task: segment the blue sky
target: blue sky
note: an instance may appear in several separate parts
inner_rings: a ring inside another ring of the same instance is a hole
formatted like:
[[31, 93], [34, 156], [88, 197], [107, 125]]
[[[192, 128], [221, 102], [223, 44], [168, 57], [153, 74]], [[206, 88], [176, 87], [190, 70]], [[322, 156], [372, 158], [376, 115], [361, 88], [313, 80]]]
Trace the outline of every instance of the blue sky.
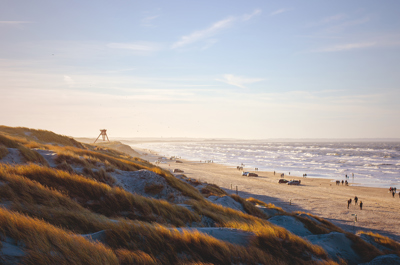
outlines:
[[99, 128], [107, 128], [110, 136], [129, 137], [205, 137], [259, 139], [266, 138], [392, 138], [400, 136], [400, 30], [400, 1], [121, 1], [38, 1], [1, 0], [0, 19], [0, 124], [45, 129], [72, 136], [97, 136]]

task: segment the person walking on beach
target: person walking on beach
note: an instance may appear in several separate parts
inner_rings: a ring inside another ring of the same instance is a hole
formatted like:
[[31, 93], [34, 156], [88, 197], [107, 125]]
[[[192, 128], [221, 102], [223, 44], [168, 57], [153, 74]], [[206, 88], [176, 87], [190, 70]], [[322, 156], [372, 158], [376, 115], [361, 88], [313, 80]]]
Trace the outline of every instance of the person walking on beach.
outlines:
[[347, 209], [349, 209], [349, 207], [351, 203], [351, 199], [349, 199], [347, 203], [348, 203]]
[[393, 199], [395, 196], [395, 191], [393, 189], [392, 193]]
[[360, 203], [360, 210], [362, 210], [363, 204], [361, 200]]
[[342, 185], [344, 184], [344, 180], [341, 181]]
[[355, 195], [354, 202], [355, 200], [355, 205], [357, 205], [358, 201], [358, 197], [356, 196]]

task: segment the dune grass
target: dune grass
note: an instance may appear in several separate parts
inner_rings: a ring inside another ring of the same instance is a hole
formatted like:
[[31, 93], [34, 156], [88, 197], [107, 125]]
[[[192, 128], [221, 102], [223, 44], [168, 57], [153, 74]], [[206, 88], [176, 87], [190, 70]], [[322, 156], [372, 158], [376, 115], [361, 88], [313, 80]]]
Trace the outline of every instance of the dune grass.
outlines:
[[183, 230], [181, 233], [175, 229], [170, 229], [157, 225], [151, 225], [144, 223], [134, 222], [120, 224], [114, 228], [106, 231], [108, 245], [114, 248], [120, 248], [132, 251], [142, 251], [153, 257], [157, 257], [158, 264], [174, 264], [196, 262], [218, 264], [284, 264], [282, 261], [254, 247], [243, 247], [218, 240], [210, 236], [194, 231]]
[[384, 250], [385, 254], [398, 254], [396, 255], [400, 256], [400, 243], [393, 240], [380, 234], [371, 232], [360, 231], [356, 234], [359, 235], [363, 235], [363, 234], [369, 237], [378, 244], [388, 248], [388, 250]]
[[206, 186], [201, 189], [201, 192], [204, 196], [208, 197], [209, 196], [224, 196], [229, 195], [226, 192], [216, 185], [214, 184], [206, 184]]
[[0, 144], [0, 160], [7, 156], [9, 152], [7, 147], [5, 146]]
[[28, 165], [19, 165], [14, 167], [6, 165], [0, 165], [0, 172], [21, 175], [29, 179], [37, 182], [51, 189], [55, 189], [75, 200], [86, 208], [94, 212], [110, 217], [124, 217], [151, 222], [169, 223], [178, 226], [184, 226], [188, 223], [199, 221], [199, 216], [185, 208], [180, 206], [171, 204], [166, 201], [153, 199], [130, 193], [118, 187], [113, 187], [84, 177], [79, 175], [71, 174], [63, 171], [40, 166], [32, 164]]
[[253, 241], [252, 245], [269, 253], [273, 256], [283, 260], [288, 264], [302, 264], [303, 261], [311, 262], [312, 257], [318, 257], [327, 260], [327, 255], [321, 247], [313, 245], [309, 242], [289, 232], [285, 229], [274, 225], [265, 220], [252, 215], [247, 214], [206, 201], [201, 201], [189, 200], [188, 204], [192, 205], [193, 209], [198, 213], [214, 220], [219, 227], [234, 228], [255, 233], [256, 237]]
[[[69, 164], [76, 164], [84, 166], [88, 166], [88, 159], [91, 159], [101, 163], [104, 163], [106, 168], [109, 167], [125, 171], [136, 171], [142, 169], [151, 171], [165, 178], [168, 184], [179, 191], [185, 196], [198, 200], [204, 200], [204, 198], [198, 190], [189, 184], [178, 179], [169, 172], [141, 159], [137, 160], [129, 158], [120, 158], [124, 156], [118, 152], [105, 154], [94, 151], [81, 149], [73, 147], [66, 147], [52, 146], [48, 145], [47, 148], [57, 153], [58, 157], [56, 160], [59, 164], [65, 161]], [[116, 155], [114, 157], [110, 154]]]
[[3, 136], [5, 135], [0, 135], [0, 144], [1, 144], [8, 148], [15, 148], [19, 150], [25, 161], [25, 162], [40, 163], [40, 164], [48, 166], [48, 164], [46, 160], [37, 152], [26, 147], [20, 144], [13, 139], [9, 137]]
[[250, 197], [251, 198], [247, 198], [246, 201], [253, 203], [251, 204], [263, 206], [270, 209], [274, 209], [281, 213], [286, 213], [282, 208], [278, 207], [271, 203], [266, 203], [257, 199]]
[[83, 148], [82, 144], [72, 138], [65, 136], [60, 135], [50, 131], [44, 130], [39, 130], [31, 129], [23, 127], [14, 127], [0, 126], [0, 132], [7, 135], [19, 137], [27, 140], [28, 141], [33, 141], [45, 144], [51, 143], [52, 144], [57, 144], [65, 146], [73, 146]]
[[39, 183], [18, 175], [8, 173], [0, 170], [0, 180], [3, 184], [0, 187], [0, 201], [6, 201], [11, 202], [10, 209], [34, 217], [40, 218], [53, 225], [78, 233], [92, 233], [106, 228], [107, 218], [101, 215], [92, 212], [84, 208], [74, 200], [56, 190], [47, 188]]
[[130, 251], [126, 249], [117, 249], [115, 252], [121, 265], [141, 264], [142, 265], [155, 265], [159, 264], [156, 258], [142, 251], [138, 250], [134, 251]]
[[12, 212], [0, 207], [0, 233], [2, 237], [9, 237], [19, 242], [23, 245], [24, 250], [27, 254], [23, 259], [23, 264], [83, 264], [91, 264], [95, 265], [102, 264], [119, 264], [118, 259], [112, 250], [99, 243], [93, 243], [81, 237], [68, 232], [37, 219], [28, 217], [18, 213]]
[[258, 208], [253, 204], [245, 199], [237, 195], [230, 195], [231, 198], [238, 202], [242, 205], [244, 210], [249, 214], [260, 218], [263, 219], [268, 219], [268, 216], [263, 211]]
[[378, 256], [383, 255], [383, 253], [374, 246], [371, 244], [365, 241], [361, 238], [360, 237], [348, 232], [345, 232], [346, 237], [350, 239], [353, 243], [351, 247], [362, 259], [363, 262], [368, 262]]

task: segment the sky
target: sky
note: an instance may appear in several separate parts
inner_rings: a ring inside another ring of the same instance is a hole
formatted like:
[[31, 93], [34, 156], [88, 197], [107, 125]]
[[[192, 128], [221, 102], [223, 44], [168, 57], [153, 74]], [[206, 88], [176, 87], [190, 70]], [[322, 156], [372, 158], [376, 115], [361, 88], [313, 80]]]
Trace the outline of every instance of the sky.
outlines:
[[182, 0], [158, 1], [98, 0], [94, 1], [60, 0], [0, 0], [0, 125], [25, 127], [50, 130], [60, 134], [77, 137], [98, 137], [100, 129], [107, 129], [108, 137], [166, 137], [265, 139], [272, 138], [400, 138], [400, 4], [398, 0], [374, 1], [323, 1], [319, 0], [295, 1], [240, 0], [218, 1], [200, 1]]

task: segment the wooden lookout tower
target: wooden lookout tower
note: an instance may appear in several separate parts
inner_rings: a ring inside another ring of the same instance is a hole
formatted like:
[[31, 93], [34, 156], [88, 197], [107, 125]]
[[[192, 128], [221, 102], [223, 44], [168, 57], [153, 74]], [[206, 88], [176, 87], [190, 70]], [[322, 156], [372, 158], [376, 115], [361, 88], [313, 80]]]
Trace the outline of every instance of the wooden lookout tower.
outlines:
[[96, 142], [100, 137], [101, 135], [104, 142], [105, 140], [106, 136], [108, 141], [109, 141], [108, 137], [106, 133], [107, 130], [105, 129], [100, 129], [100, 133], [101, 132], [97, 139], [93, 142], [96, 143]]

